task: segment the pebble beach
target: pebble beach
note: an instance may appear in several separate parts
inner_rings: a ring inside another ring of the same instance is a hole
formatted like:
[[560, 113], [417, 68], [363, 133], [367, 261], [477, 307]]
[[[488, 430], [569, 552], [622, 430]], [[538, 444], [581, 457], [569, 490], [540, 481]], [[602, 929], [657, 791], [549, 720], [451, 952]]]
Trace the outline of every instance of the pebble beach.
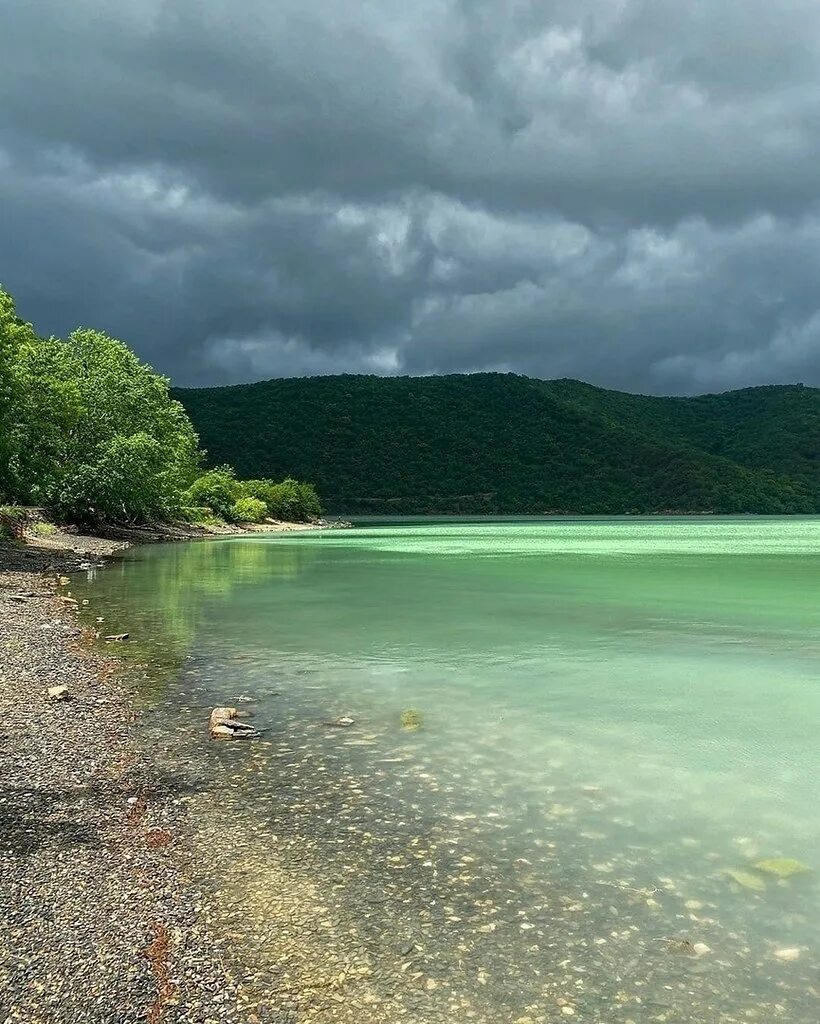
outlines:
[[[128, 1024], [139, 1021], [227, 1021], [241, 1018], [235, 989], [218, 942], [209, 932], [203, 895], [193, 881], [186, 832], [185, 791], [198, 783], [190, 773], [168, 777], [138, 737], [131, 683], [115, 653], [107, 657], [77, 623], [76, 608], [59, 579], [115, 553], [122, 543], [70, 536], [70, 548], [0, 545], [0, 704], [2, 711], [0, 762], [0, 1021], [30, 1024]], [[49, 687], [67, 686], [67, 699], [48, 699]]]

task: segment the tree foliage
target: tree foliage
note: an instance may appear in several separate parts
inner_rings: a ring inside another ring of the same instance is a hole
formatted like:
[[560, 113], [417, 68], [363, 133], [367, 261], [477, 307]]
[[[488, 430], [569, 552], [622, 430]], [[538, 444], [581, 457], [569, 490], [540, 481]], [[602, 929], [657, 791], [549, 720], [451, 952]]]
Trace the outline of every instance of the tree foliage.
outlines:
[[795, 385], [757, 388], [693, 398], [660, 398], [607, 391], [572, 380], [542, 381], [508, 373], [412, 378], [345, 376], [276, 380], [232, 387], [177, 391], [214, 459], [231, 462], [242, 476], [280, 478], [288, 472], [316, 483], [326, 505], [335, 513], [538, 513], [557, 511], [595, 514], [674, 511], [820, 513], [820, 390]]
[[0, 349], [3, 395], [0, 485], [6, 497], [22, 503], [52, 506], [63, 517], [86, 523], [172, 517], [178, 512], [182, 491], [196, 475], [200, 458], [198, 439], [181, 404], [170, 397], [167, 380], [139, 361], [127, 346], [101, 332], [85, 329], [74, 331], [68, 339], [41, 338], [17, 316], [11, 297], [0, 289]]
[[230, 466], [201, 475], [199, 441], [184, 407], [169, 394], [169, 381], [141, 362], [126, 345], [97, 330], [77, 329], [66, 339], [38, 337], [31, 325], [18, 317], [12, 297], [0, 288], [0, 501], [48, 506], [67, 520], [89, 524], [108, 521], [127, 522], [169, 519], [182, 515], [184, 506], [206, 506], [230, 521], [237, 502], [245, 493]]

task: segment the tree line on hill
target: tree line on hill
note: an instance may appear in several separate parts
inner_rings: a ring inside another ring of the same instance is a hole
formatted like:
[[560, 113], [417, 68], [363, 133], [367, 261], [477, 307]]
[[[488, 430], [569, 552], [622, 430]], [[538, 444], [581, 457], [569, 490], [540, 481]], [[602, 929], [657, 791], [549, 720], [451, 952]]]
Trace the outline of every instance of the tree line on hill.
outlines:
[[0, 504], [43, 506], [65, 521], [86, 525], [181, 520], [193, 522], [257, 522], [269, 517], [302, 522], [319, 516], [322, 510], [314, 487], [286, 476], [282, 479], [239, 479], [230, 464], [203, 468], [204, 454], [185, 408], [169, 394], [169, 381], [141, 362], [126, 345], [96, 330], [78, 329], [65, 339], [39, 337], [30, 324], [18, 316], [11, 296], [0, 287]]
[[609, 391], [571, 380], [544, 381], [513, 374], [484, 373], [414, 378], [347, 375], [273, 380], [249, 385], [173, 391], [189, 413], [213, 459], [232, 462], [243, 475], [277, 476], [285, 468], [316, 483], [328, 508], [335, 513], [415, 514], [434, 513], [541, 514], [547, 512], [602, 514], [680, 512], [751, 513], [820, 513], [820, 390], [800, 385], [772, 386], [690, 398], [642, 396]]

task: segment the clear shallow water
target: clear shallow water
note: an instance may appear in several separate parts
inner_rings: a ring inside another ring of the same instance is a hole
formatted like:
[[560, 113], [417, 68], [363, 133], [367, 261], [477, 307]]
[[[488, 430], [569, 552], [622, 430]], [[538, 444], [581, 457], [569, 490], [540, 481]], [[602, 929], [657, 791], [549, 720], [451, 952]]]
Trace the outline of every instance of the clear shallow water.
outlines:
[[[215, 772], [233, 773], [271, 832], [297, 829], [312, 837], [315, 856], [349, 868], [411, 907], [416, 900], [430, 918], [397, 913], [390, 930], [416, 941], [425, 974], [467, 1015], [502, 1021], [539, 1013], [593, 1020], [818, 1020], [820, 893], [814, 872], [782, 882], [751, 867], [762, 857], [790, 857], [820, 870], [820, 519], [657, 519], [369, 524], [364, 529], [146, 548], [98, 575], [87, 592], [109, 631], [131, 630], [135, 651], [165, 668], [149, 698], [167, 707], [205, 707], [250, 697], [256, 723], [270, 727], [260, 763], [243, 784], [236, 745], [209, 745]], [[749, 871], [766, 888], [749, 890], [732, 881], [726, 871]], [[401, 711], [417, 708], [423, 728], [410, 734], [400, 728]], [[694, 958], [668, 940], [707, 943], [711, 952]], [[356, 719], [349, 730], [324, 725], [342, 714]], [[796, 961], [776, 957], [783, 948], [800, 949]]]

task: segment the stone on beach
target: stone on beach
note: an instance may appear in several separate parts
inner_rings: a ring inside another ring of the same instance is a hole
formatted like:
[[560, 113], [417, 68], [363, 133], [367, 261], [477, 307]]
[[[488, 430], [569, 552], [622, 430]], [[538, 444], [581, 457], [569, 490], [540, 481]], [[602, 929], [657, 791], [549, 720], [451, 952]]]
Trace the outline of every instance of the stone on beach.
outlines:
[[47, 693], [48, 699], [52, 701], [64, 701], [70, 699], [69, 687], [65, 684], [60, 685], [56, 685], [48, 688]]

